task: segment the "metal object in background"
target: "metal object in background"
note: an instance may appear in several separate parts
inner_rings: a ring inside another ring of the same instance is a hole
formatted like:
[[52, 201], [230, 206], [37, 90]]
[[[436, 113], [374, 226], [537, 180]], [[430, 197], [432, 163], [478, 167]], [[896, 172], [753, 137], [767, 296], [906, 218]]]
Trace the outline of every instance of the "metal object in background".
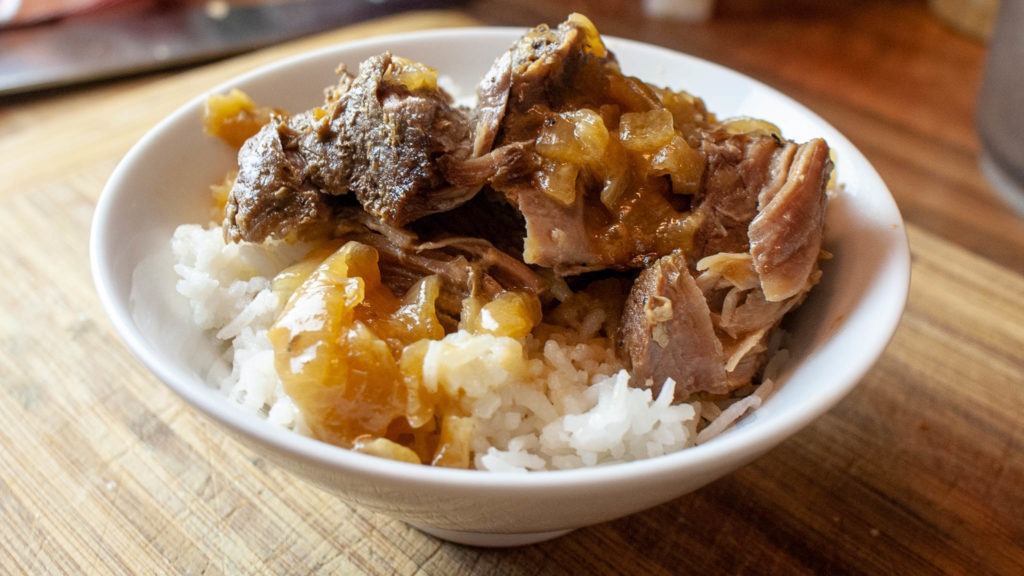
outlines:
[[98, 13], [63, 20], [49, 24], [0, 31], [0, 96], [52, 88], [202, 62], [255, 49], [310, 34], [402, 11], [448, 7], [462, 3], [449, 0], [295, 0], [266, 4], [233, 6], [224, 1], [214, 0], [198, 6], [158, 7], [141, 11]]

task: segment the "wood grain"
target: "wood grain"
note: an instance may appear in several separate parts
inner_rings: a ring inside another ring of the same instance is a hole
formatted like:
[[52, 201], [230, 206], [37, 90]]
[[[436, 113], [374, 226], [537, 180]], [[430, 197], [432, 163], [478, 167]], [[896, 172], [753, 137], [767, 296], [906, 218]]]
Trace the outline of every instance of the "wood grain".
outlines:
[[[591, 8], [599, 21], [612, 3], [473, 2], [465, 12], [415, 13], [358, 26], [199, 68], [0, 103], [0, 278], [0, 497], [0, 572], [32, 574], [282, 573], [395, 574], [566, 574], [593, 573], [873, 574], [1024, 573], [1024, 311], [1024, 227], [989, 192], [975, 165], [977, 145], [969, 119], [985, 49], [932, 22], [922, 4], [857, 2], [839, 11], [724, 16], [702, 27], [647, 21], [637, 12], [605, 19], [604, 31], [686, 49], [762, 78], [810, 105], [852, 138], [886, 177], [909, 223], [914, 273], [907, 312], [887, 352], [854, 392], [825, 417], [755, 463], [693, 494], [628, 518], [581, 530], [553, 542], [512, 550], [483, 550], [442, 543], [399, 522], [351, 507], [259, 458], [181, 402], [131, 357], [104, 317], [92, 287], [88, 263], [88, 231], [96, 198], [119, 159], [147, 129], [198, 92], [257, 65], [318, 46], [372, 34], [479, 22], [532, 24], [572, 9]], [[810, 51], [802, 32], [820, 40], [839, 34], [854, 48]], [[892, 58], [881, 70], [869, 64]]]

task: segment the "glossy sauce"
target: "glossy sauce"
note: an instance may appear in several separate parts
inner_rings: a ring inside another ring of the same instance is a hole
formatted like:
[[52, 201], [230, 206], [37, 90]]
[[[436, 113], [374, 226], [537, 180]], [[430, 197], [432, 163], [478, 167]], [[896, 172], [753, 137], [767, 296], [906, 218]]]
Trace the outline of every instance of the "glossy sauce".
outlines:
[[[276, 368], [286, 391], [299, 408], [316, 438], [347, 448], [397, 460], [463, 468], [470, 467], [472, 424], [460, 399], [441, 390], [431, 391], [422, 385], [422, 366], [429, 342], [446, 336], [433, 307], [441, 289], [439, 276], [424, 277], [400, 299], [381, 283], [377, 251], [355, 241], [314, 251], [303, 260], [280, 273], [273, 282], [273, 291], [288, 303], [268, 333], [274, 348]], [[462, 329], [477, 334], [524, 337], [540, 321], [541, 307], [536, 295], [507, 291], [486, 304], [472, 297], [464, 300]]]

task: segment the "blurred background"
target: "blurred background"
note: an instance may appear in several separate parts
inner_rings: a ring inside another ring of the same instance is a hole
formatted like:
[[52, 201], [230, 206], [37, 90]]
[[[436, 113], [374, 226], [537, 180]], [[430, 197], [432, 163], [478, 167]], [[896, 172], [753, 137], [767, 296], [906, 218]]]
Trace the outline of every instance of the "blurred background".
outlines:
[[[695, 21], [702, 21], [712, 17], [762, 17], [782, 12], [801, 13], [834, 10], [840, 7], [855, 7], [866, 2], [851, 0], [847, 2], [802, 0], [642, 0], [635, 2], [561, 0], [552, 2], [474, 2], [492, 7], [508, 4], [519, 6], [526, 3], [541, 11], [543, 6], [560, 8], [618, 13], [636, 12], [637, 7], [648, 17]], [[273, 0], [0, 0], [0, 23], [10, 27], [52, 22], [64, 18], [111, 10], [172, 9], [186, 6], [219, 5], [241, 6], [263, 4], [281, 4], [288, 0]], [[928, 6], [936, 15], [958, 30], [979, 38], [985, 38], [990, 34], [999, 5], [999, 0], [928, 0]], [[374, 4], [386, 4], [389, 0], [375, 0]], [[299, 4], [304, 0], [291, 0], [291, 3]], [[453, 1], [449, 4], [465, 4]]]

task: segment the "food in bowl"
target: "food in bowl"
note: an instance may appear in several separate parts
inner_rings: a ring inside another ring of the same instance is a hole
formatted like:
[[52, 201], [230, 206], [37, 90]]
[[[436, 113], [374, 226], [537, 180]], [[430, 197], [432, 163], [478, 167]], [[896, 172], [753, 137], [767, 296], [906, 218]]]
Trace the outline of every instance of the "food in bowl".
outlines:
[[275, 423], [346, 448], [402, 461], [495, 471], [573, 468], [652, 457], [689, 447], [718, 433], [771, 392], [773, 366], [786, 358], [779, 325], [819, 280], [824, 219], [832, 165], [825, 141], [791, 142], [767, 121], [748, 119], [718, 120], [697, 96], [657, 87], [624, 74], [588, 19], [575, 14], [556, 28], [537, 26], [501, 55], [479, 84], [474, 107], [458, 106], [429, 66], [387, 52], [365, 60], [355, 76], [340, 68], [338, 84], [327, 89], [323, 105], [295, 114], [259, 107], [239, 93], [210, 98], [207, 129], [238, 149], [238, 170], [214, 188], [216, 223], [183, 225], [173, 235], [179, 291], [191, 301], [194, 321], [224, 341], [225, 364], [209, 376], [231, 399]]

